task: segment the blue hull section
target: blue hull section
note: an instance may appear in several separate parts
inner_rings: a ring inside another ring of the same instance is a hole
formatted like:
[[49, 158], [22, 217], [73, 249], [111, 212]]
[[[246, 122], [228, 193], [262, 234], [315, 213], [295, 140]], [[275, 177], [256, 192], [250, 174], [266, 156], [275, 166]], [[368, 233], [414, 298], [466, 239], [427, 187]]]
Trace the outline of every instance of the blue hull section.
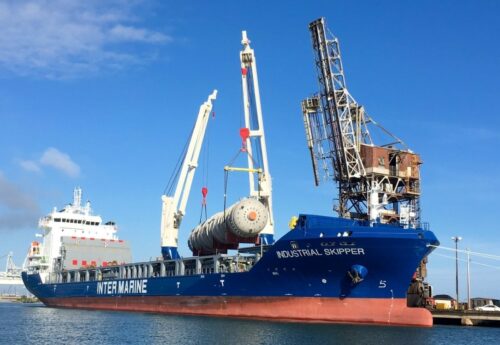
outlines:
[[[23, 274], [23, 279], [28, 290], [43, 301], [55, 298], [134, 296], [224, 296], [275, 297], [279, 296], [380, 299], [395, 298], [404, 298], [413, 275], [421, 260], [432, 251], [431, 245], [439, 245], [438, 241], [432, 232], [419, 229], [405, 229], [396, 226], [380, 225], [371, 227], [357, 221], [329, 217], [313, 216], [301, 216], [295, 229], [290, 231], [267, 250], [261, 259], [248, 272], [203, 274], [163, 277], [147, 277], [132, 279], [124, 279], [48, 284], [42, 283], [39, 274]], [[354, 283], [352, 275], [354, 267], [360, 267], [366, 270], [360, 282]]]

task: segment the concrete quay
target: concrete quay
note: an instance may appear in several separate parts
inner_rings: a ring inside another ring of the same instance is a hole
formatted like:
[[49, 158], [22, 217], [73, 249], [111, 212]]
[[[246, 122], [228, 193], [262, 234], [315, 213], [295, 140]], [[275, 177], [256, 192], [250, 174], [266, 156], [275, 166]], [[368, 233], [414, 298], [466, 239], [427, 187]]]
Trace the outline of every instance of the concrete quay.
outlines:
[[488, 311], [462, 310], [431, 310], [435, 324], [461, 325], [466, 326], [485, 326], [500, 327], [500, 312]]

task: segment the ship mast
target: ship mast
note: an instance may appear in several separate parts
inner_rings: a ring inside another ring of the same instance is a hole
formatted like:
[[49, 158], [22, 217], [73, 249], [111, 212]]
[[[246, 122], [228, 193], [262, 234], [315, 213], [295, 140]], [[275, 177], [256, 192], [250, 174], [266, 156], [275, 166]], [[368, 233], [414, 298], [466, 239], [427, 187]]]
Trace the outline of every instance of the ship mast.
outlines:
[[[402, 141], [380, 126], [367, 115], [362, 105], [356, 102], [347, 89], [340, 49], [339, 40], [326, 27], [324, 18], [320, 18], [309, 25], [319, 86], [319, 93], [302, 101], [302, 109], [307, 142], [311, 155], [315, 184], [319, 186], [320, 180], [334, 180], [338, 186], [338, 204], [335, 208], [341, 217], [384, 223], [399, 223], [407, 227], [420, 227], [419, 201], [420, 197], [420, 179], [419, 166], [421, 162], [420, 157], [407, 148]], [[389, 136], [391, 141], [381, 145], [374, 145], [368, 125], [378, 128], [384, 134]]]

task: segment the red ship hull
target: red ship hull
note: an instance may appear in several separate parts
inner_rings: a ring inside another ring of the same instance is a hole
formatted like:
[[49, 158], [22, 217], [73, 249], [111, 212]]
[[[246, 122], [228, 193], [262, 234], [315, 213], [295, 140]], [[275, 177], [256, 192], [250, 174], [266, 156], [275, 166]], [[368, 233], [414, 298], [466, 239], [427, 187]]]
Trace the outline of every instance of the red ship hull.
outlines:
[[47, 298], [42, 300], [47, 306], [105, 310], [150, 312], [172, 314], [265, 319], [293, 322], [373, 324], [429, 327], [433, 325], [432, 313], [423, 308], [407, 308], [405, 299], [365, 299], [361, 298], [349, 299], [314, 297], [214, 297], [152, 297], [143, 296], [141, 297], [95, 297]]

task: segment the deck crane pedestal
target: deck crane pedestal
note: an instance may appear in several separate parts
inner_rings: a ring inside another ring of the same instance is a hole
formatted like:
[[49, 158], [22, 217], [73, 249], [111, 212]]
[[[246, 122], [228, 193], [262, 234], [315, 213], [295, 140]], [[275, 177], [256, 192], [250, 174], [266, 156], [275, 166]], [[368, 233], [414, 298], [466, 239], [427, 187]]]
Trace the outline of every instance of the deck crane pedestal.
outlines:
[[200, 107], [196, 122], [183, 160], [175, 191], [173, 196], [162, 195], [161, 241], [161, 248], [163, 259], [176, 259], [180, 258], [178, 251], [178, 234], [179, 228], [186, 211], [186, 207], [195, 172], [198, 165], [198, 161], [202, 146], [209, 118], [213, 107], [212, 102], [216, 99], [217, 93], [215, 89], [205, 102]]

